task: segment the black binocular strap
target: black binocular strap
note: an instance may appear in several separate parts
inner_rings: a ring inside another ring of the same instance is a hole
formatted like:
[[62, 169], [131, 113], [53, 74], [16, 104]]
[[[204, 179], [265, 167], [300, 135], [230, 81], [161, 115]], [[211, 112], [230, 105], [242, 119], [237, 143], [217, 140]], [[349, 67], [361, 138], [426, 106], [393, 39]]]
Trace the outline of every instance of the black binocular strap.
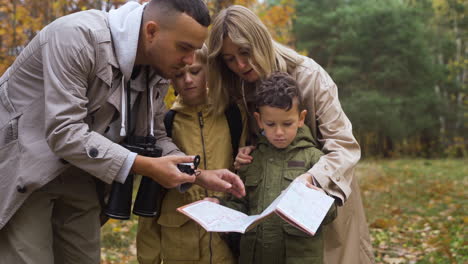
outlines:
[[235, 159], [237, 155], [242, 132], [242, 118], [241, 113], [237, 104], [233, 103], [226, 109], [225, 114], [228, 124], [230, 131], [231, 138], [231, 142], [233, 153], [233, 159]]
[[172, 125], [175, 117], [176, 111], [172, 110], [169, 110], [165, 115], [164, 119], [164, 123], [166, 131], [167, 136], [171, 138], [172, 138]]

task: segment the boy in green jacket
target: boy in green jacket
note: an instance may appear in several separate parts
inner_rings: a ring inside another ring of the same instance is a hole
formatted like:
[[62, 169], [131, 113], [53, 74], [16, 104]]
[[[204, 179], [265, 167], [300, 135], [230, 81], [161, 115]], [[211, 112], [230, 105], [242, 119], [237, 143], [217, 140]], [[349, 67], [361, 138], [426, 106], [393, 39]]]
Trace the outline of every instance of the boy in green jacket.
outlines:
[[[220, 202], [224, 205], [250, 215], [259, 214], [297, 177], [306, 172], [318, 161], [323, 154], [314, 143], [310, 130], [304, 123], [307, 112], [302, 106], [300, 96], [294, 79], [286, 73], [273, 73], [273, 74], [262, 82], [257, 90], [255, 101], [257, 109], [254, 115], [258, 125], [262, 131], [256, 149], [252, 152], [253, 162], [240, 168], [239, 173], [245, 185], [247, 195], [240, 199], [235, 198]], [[240, 244], [240, 264], [257, 263], [298, 263], [323, 264], [323, 238], [321, 228], [318, 229], [316, 234], [312, 237], [289, 224], [275, 214], [261, 223], [255, 228], [242, 236]], [[329, 224], [336, 216], [336, 206], [333, 204], [322, 224]], [[323, 191], [319, 188], [309, 184], [308, 187]], [[212, 201], [218, 202], [217, 198], [208, 198]]]

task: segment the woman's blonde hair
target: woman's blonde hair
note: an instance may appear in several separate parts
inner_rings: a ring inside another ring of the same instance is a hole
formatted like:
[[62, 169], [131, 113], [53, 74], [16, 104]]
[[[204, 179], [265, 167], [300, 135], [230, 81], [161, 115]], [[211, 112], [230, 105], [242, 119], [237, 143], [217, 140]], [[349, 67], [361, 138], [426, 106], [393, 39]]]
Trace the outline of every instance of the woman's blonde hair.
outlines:
[[287, 72], [291, 73], [302, 60], [300, 56], [294, 51], [274, 41], [271, 36], [266, 27], [256, 15], [247, 8], [237, 5], [233, 5], [221, 11], [214, 19], [208, 41], [208, 87], [210, 87], [210, 96], [215, 110], [220, 114], [224, 112], [231, 99], [237, 99], [241, 97], [241, 92], [242, 80], [233, 72], [227, 67], [222, 58], [221, 52], [224, 38], [228, 37], [238, 46], [248, 49], [250, 53], [250, 64], [254, 70], [258, 73], [260, 79], [264, 79], [273, 72], [278, 71]]
[[195, 51], [195, 57], [201, 64], [205, 65], [207, 64], [208, 56], [208, 48], [206, 44], [203, 44], [202, 48], [199, 49]]

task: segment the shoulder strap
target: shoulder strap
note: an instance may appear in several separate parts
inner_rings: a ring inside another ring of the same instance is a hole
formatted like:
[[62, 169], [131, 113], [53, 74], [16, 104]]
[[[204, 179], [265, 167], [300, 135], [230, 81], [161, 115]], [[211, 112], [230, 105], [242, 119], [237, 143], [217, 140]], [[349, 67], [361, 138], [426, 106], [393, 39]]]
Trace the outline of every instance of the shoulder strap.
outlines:
[[169, 110], [166, 114], [164, 118], [164, 123], [166, 131], [166, 133], [168, 137], [172, 137], [172, 127], [175, 115], [177, 112], [173, 110]]
[[241, 113], [236, 103], [233, 103], [226, 109], [225, 114], [226, 118], [229, 126], [231, 138], [231, 143], [233, 151], [233, 157], [234, 159], [237, 155], [238, 150], [239, 146], [239, 142], [241, 137], [242, 131], [242, 118]]

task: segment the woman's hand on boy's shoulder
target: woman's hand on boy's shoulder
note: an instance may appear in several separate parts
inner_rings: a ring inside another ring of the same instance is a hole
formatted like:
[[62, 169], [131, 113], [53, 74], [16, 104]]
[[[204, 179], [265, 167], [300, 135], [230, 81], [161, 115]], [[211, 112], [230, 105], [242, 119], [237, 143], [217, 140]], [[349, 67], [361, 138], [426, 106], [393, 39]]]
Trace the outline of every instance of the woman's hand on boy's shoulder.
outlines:
[[252, 145], [248, 146], [247, 146], [239, 148], [238, 153], [235, 159], [234, 163], [234, 167], [236, 170], [240, 169], [240, 167], [244, 165], [249, 164], [252, 162], [253, 158], [250, 154], [256, 147]]

